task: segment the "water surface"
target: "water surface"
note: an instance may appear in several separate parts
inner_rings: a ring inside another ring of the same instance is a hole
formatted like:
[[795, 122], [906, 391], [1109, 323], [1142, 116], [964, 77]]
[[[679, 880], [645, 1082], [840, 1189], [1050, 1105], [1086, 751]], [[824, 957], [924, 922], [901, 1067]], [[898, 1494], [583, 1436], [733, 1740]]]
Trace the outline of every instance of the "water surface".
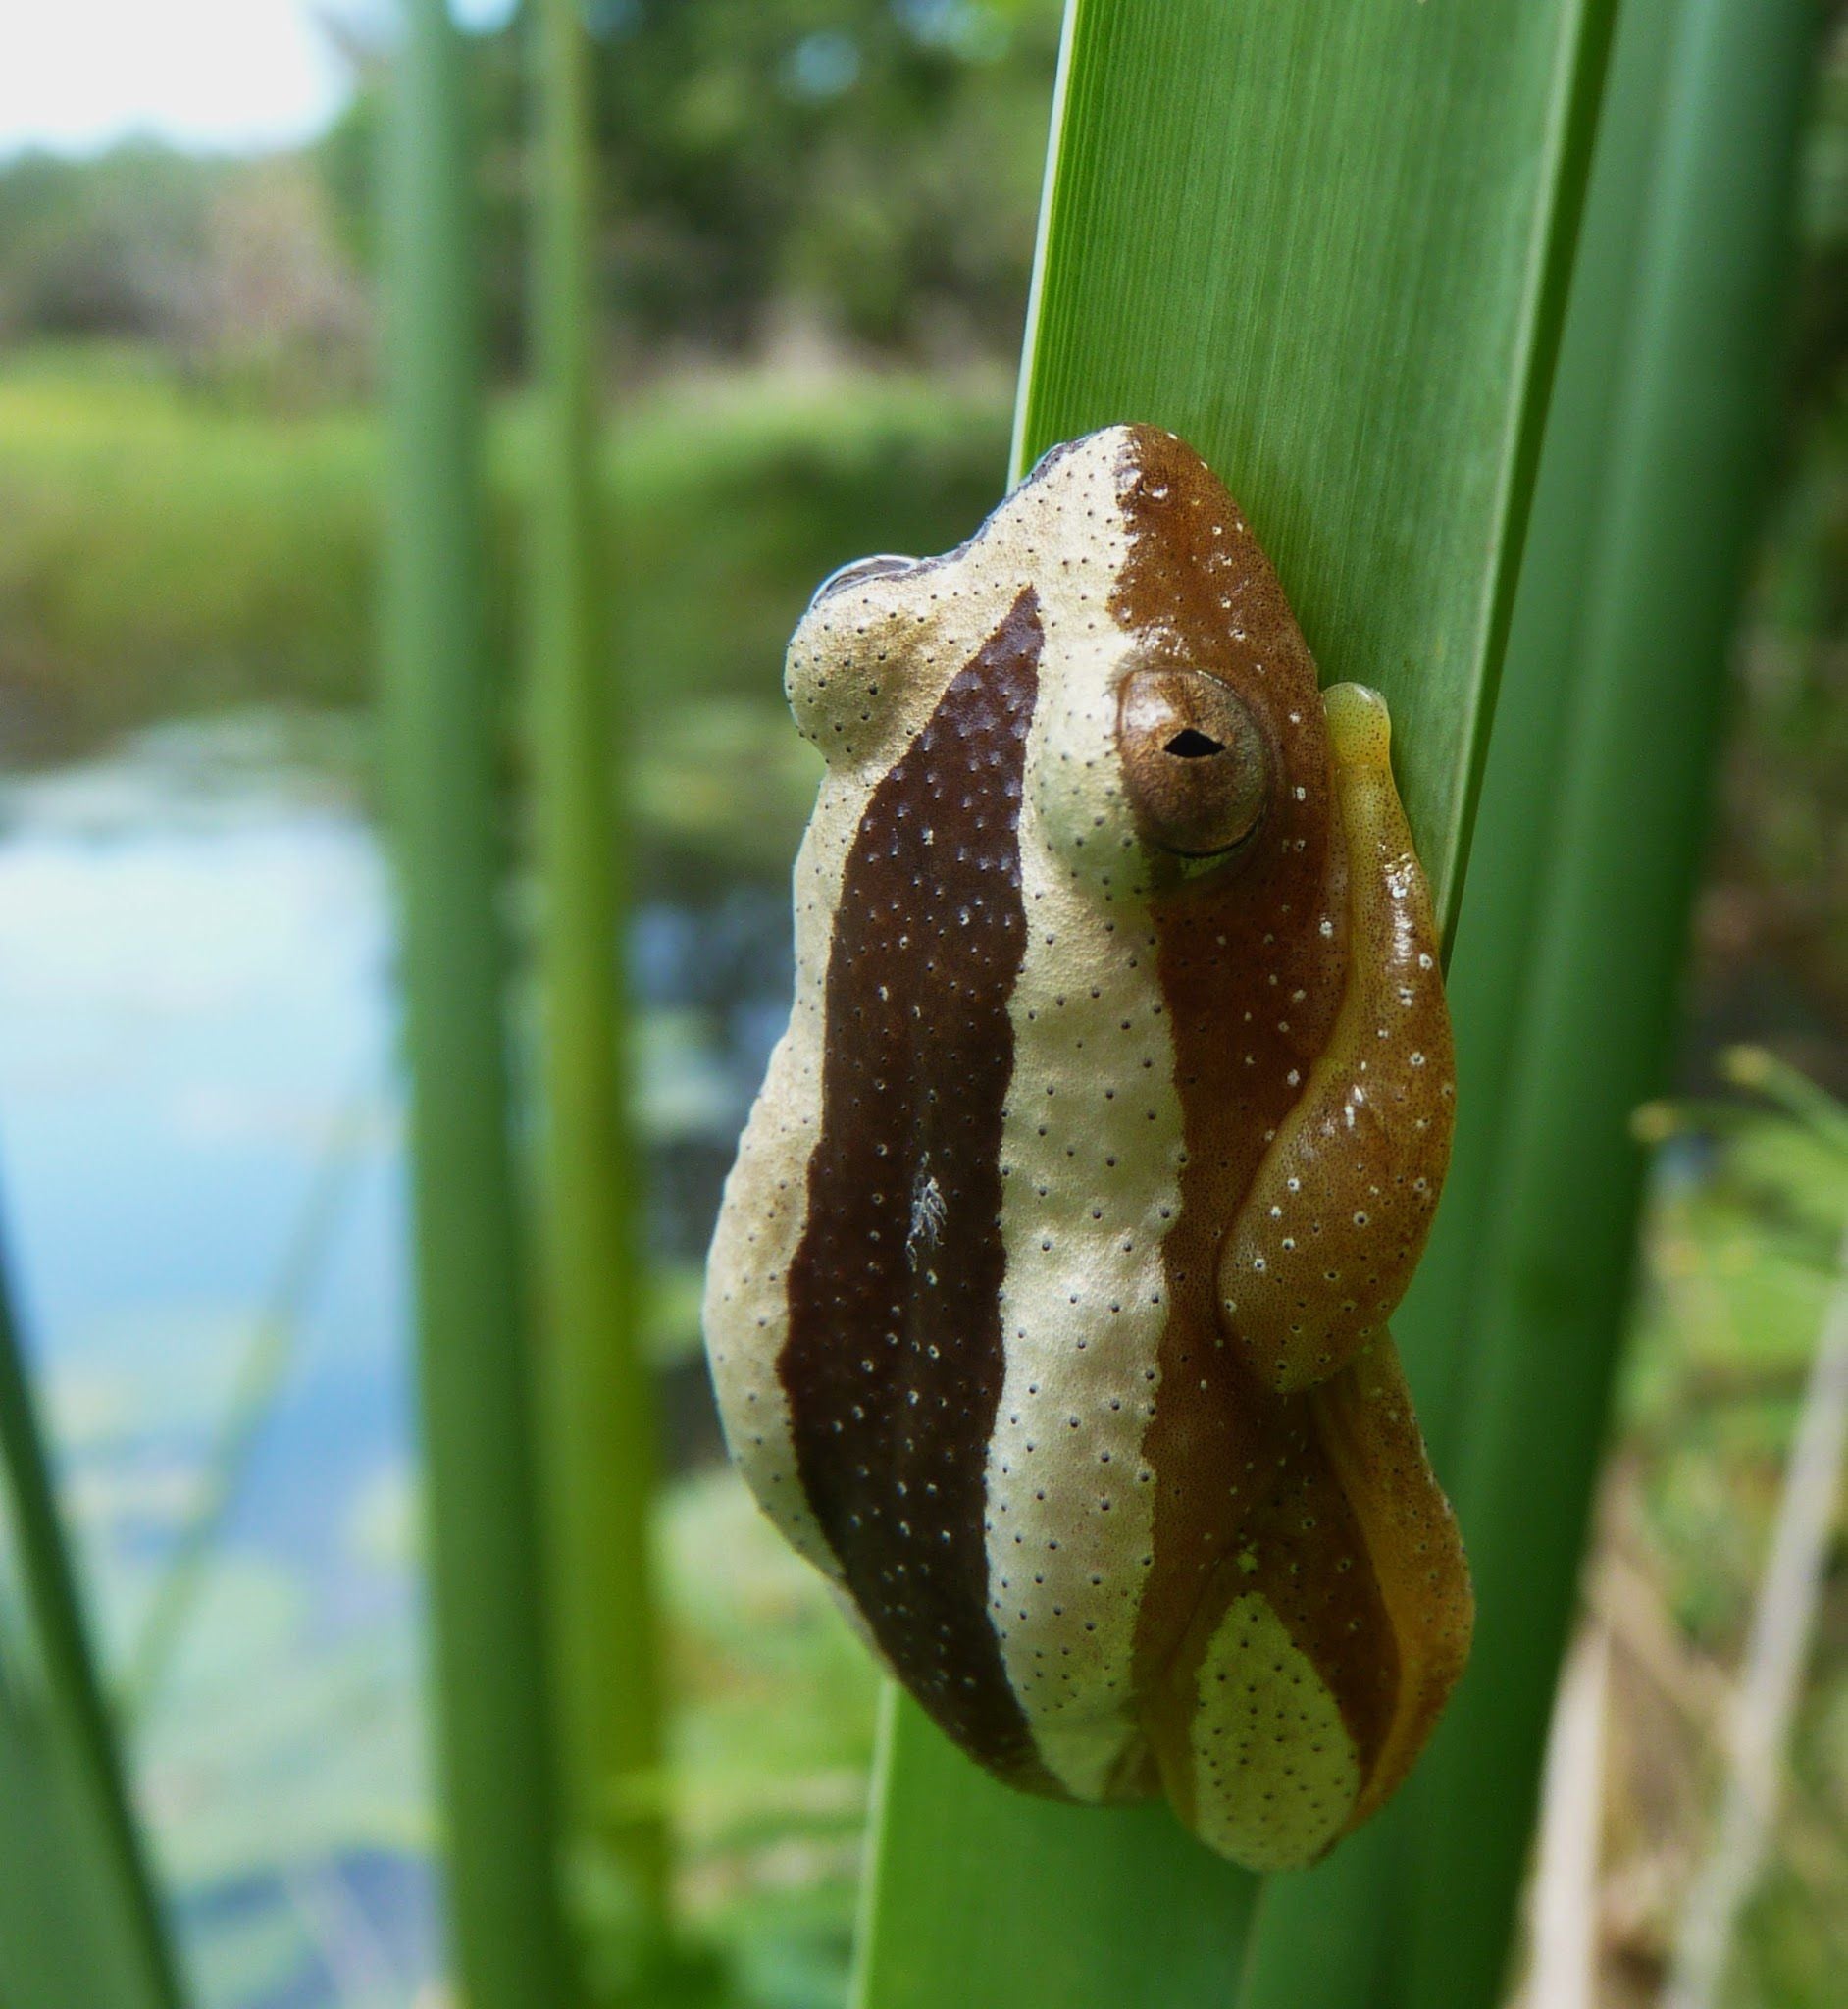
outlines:
[[[302, 763], [269, 721], [152, 733], [113, 759], [0, 784], [0, 1165], [15, 1292], [53, 1423], [60, 1472], [113, 1671], [137, 1666], [150, 1595], [202, 1494], [232, 1395], [260, 1345], [277, 1367], [201, 1587], [138, 1727], [138, 1780], [208, 2009], [314, 2009], [410, 2003], [437, 1970], [415, 1524], [416, 1459], [407, 1333], [404, 1177], [388, 872], [354, 790], [325, 765]], [[789, 954], [784, 901], [774, 888], [679, 871], [676, 899], [645, 903], [635, 926], [635, 981], [643, 1004], [642, 1106], [649, 1144], [649, 1245], [666, 1271], [680, 1327], [733, 1138], [787, 1004]]]

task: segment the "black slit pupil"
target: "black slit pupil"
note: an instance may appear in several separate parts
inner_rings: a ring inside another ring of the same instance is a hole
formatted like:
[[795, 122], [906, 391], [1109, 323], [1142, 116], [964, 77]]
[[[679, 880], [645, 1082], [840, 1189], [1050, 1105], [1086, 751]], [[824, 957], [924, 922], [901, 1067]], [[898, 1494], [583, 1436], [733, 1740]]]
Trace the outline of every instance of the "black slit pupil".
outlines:
[[1222, 743], [1196, 729], [1189, 727], [1175, 735], [1166, 745], [1164, 749], [1167, 753], [1183, 759], [1192, 759], [1211, 757], [1225, 750]]

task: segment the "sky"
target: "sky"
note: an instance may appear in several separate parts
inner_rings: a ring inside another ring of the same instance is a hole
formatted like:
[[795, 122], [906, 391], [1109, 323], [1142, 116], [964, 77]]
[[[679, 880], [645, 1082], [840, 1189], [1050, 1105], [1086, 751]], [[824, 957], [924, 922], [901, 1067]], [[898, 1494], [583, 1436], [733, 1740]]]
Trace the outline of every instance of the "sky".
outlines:
[[[187, 148], [251, 151], [295, 143], [320, 131], [340, 107], [346, 86], [342, 63], [317, 21], [314, 0], [21, 0], [5, 7], [4, 60], [0, 60], [0, 156], [37, 145], [68, 152], [90, 152], [131, 135], [154, 135]], [[459, 16], [477, 23], [505, 17], [512, 0], [452, 0]], [[377, 0], [324, 0], [322, 11], [377, 15]]]

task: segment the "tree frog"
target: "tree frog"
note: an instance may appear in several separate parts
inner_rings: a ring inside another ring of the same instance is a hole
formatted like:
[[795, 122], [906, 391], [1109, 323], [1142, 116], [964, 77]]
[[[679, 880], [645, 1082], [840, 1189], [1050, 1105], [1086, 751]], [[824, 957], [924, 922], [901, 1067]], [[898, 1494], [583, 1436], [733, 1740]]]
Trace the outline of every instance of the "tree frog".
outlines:
[[1430, 1468], [1387, 1322], [1420, 1255], [1451, 1147], [1454, 1059], [1430, 901], [1392, 779], [1384, 700], [1353, 683], [1319, 693], [1313, 658], [1243, 512], [1199, 455], [1167, 431], [1119, 425], [1052, 450], [968, 542], [942, 558], [862, 560], [823, 583], [790, 644], [785, 686], [798, 726], [827, 763], [796, 872], [796, 1002], [730, 1174], [710, 1259], [703, 1319], [730, 1450], [776, 1525], [828, 1576], [883, 1662], [957, 1745], [1012, 1785], [1087, 1803], [1163, 1794], [1204, 1843], [1256, 1870], [1308, 1865], [1375, 1809], [1408, 1773], [1466, 1658], [1473, 1603], [1454, 1518]]

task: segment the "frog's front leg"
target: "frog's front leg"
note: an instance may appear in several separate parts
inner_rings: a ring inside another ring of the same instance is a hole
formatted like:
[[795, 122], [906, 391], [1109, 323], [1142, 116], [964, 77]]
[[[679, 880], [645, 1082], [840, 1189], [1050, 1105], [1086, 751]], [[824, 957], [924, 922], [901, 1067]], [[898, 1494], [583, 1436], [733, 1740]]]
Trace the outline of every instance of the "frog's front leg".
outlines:
[[1224, 1322], [1264, 1383], [1286, 1393], [1325, 1380], [1384, 1330], [1422, 1251], [1450, 1153], [1454, 1092], [1453, 1050], [1428, 886], [1415, 856], [1391, 772], [1385, 700], [1360, 685], [1338, 685], [1325, 692], [1332, 772], [1346, 860], [1348, 947], [1345, 988], [1332, 1037], [1269, 1148], [1224, 1243], [1218, 1276]]

